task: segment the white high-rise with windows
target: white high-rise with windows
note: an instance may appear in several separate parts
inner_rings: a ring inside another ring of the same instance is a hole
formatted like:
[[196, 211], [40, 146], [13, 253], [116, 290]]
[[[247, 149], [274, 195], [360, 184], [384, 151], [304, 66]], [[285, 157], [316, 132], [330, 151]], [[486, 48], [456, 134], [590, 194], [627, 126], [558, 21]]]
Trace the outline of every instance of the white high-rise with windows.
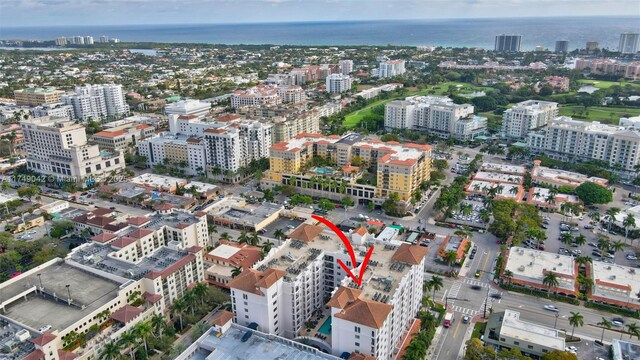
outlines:
[[27, 151], [27, 168], [43, 175], [50, 175], [70, 181], [76, 181], [80, 187], [84, 185], [83, 180], [89, 177], [99, 179], [112, 171], [125, 168], [124, 156], [118, 151], [105, 152], [100, 150], [98, 145], [88, 145], [84, 126], [70, 121], [63, 121], [42, 117], [22, 121], [21, 123]]
[[[332, 231], [310, 219], [289, 234], [290, 240], [271, 252], [263, 261], [244, 271], [230, 282], [232, 306], [236, 322], [241, 325], [258, 324], [258, 330], [294, 339], [304, 338], [315, 347], [338, 356], [344, 353], [360, 353], [381, 360], [394, 359], [398, 354], [403, 338], [421, 306], [426, 248], [415, 245], [382, 243], [371, 239], [365, 246], [374, 246], [369, 265], [364, 273], [362, 286], [358, 287], [348, 277], [337, 261], [341, 260], [357, 274], [365, 252], [356, 252], [355, 264], [343, 250], [340, 241]], [[318, 313], [322, 315], [321, 322], [331, 322], [330, 332], [323, 338], [311, 336], [306, 330], [305, 322], [315, 317]], [[353, 245], [361, 246], [355, 234], [366, 234], [365, 228], [351, 234]]]
[[546, 126], [552, 120], [558, 115], [558, 103], [545, 101], [533, 100], [528, 100], [519, 103], [504, 112], [503, 116], [502, 133], [504, 137], [517, 139], [526, 137], [530, 131]]
[[341, 93], [350, 90], [352, 85], [352, 80], [350, 76], [339, 73], [337, 74], [331, 74], [327, 76], [326, 81], [326, 91], [329, 93]]
[[72, 105], [74, 109], [75, 117], [84, 121], [93, 120], [100, 120], [109, 117], [117, 118], [129, 113], [129, 107], [126, 102], [124, 93], [121, 85], [117, 84], [98, 84], [92, 85], [88, 84], [76, 87], [73, 94], [63, 96], [62, 101], [67, 104]]
[[378, 77], [383, 78], [391, 77], [401, 75], [405, 73], [405, 60], [388, 60], [386, 61], [381, 61], [379, 64]]
[[640, 43], [640, 33], [623, 33], [620, 35], [619, 48], [620, 53], [625, 54], [637, 54]]
[[354, 65], [353, 60], [340, 60], [339, 63], [340, 72], [344, 75], [348, 75], [352, 72], [353, 72]]

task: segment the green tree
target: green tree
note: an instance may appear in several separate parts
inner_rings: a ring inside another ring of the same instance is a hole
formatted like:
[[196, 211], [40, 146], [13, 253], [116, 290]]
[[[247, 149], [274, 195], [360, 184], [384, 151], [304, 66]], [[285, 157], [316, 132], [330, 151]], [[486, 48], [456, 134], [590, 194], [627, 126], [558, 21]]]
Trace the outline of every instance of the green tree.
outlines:
[[243, 270], [244, 269], [240, 266], [233, 268], [231, 274], [232, 278], [234, 278], [241, 274]]
[[547, 272], [543, 279], [543, 285], [547, 287], [549, 291], [550, 292], [551, 292], [551, 288], [555, 288], [559, 286], [559, 282], [558, 277], [555, 273], [551, 272]]
[[635, 217], [631, 214], [627, 214], [627, 215], [624, 219], [623, 224], [622, 224], [625, 230], [625, 237], [628, 238], [628, 234], [629, 228], [635, 228], [636, 226]]
[[156, 314], [150, 319], [150, 323], [154, 331], [155, 336], [160, 339], [162, 339], [164, 331], [166, 331], [167, 327], [167, 323], [165, 317], [161, 315]]
[[282, 229], [277, 229], [274, 233], [275, 238], [281, 240], [286, 236], [284, 230]]
[[100, 353], [98, 359], [101, 360], [121, 360], [125, 357], [121, 354], [122, 348], [121, 343], [114, 341], [105, 344]]
[[148, 350], [147, 339], [153, 332], [153, 330], [151, 326], [148, 322], [139, 322], [134, 326], [133, 331], [137, 337], [141, 338], [144, 346], [146, 356], [147, 354], [148, 356]]
[[335, 208], [334, 204], [329, 200], [327, 199], [320, 199], [318, 203], [318, 208], [324, 211], [328, 212]]
[[602, 327], [601, 343], [603, 341], [605, 329], [611, 329], [612, 325], [612, 322], [607, 319], [603, 317], [602, 316], [602, 321], [601, 321], [596, 324]]
[[640, 327], [635, 323], [631, 323], [626, 325], [627, 329], [627, 333], [628, 332], [630, 336], [629, 335], [630, 340], [633, 336], [636, 336], [639, 340], [640, 338]]
[[354, 201], [348, 196], [344, 196], [342, 200], [342, 205], [346, 207], [350, 207], [354, 206]]
[[571, 315], [568, 317], [569, 323], [572, 327], [572, 332], [571, 337], [575, 336], [574, 335], [574, 332], [576, 327], [582, 327], [584, 324], [584, 316], [582, 315], [578, 312], [570, 312]]
[[17, 189], [17, 192], [18, 196], [22, 197], [26, 197], [30, 202], [32, 198], [33, 197], [37, 195], [40, 194], [40, 189], [39, 187], [34, 185], [29, 185], [31, 186], [22, 187]]
[[136, 349], [138, 345], [138, 338], [134, 332], [132, 330], [124, 332], [120, 335], [119, 343], [124, 350], [129, 350], [129, 357], [134, 360], [135, 360], [135, 355]]
[[584, 182], [575, 189], [575, 193], [586, 205], [599, 204], [605, 204], [610, 202], [614, 199], [611, 191], [605, 187], [591, 182]]
[[578, 360], [578, 358], [576, 355], [566, 351], [560, 350], [555, 350], [545, 354], [542, 356], [542, 360]]
[[433, 292], [432, 297], [432, 298], [435, 297], [435, 292], [440, 290], [444, 285], [443, 282], [443, 278], [434, 275], [432, 278], [429, 282], [429, 284]]

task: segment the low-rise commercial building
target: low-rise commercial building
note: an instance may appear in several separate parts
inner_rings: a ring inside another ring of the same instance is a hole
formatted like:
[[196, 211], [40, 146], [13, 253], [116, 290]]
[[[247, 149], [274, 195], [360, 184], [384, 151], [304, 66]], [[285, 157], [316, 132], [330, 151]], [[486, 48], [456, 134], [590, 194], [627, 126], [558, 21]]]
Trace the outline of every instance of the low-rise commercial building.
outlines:
[[278, 92], [278, 88], [264, 85], [259, 85], [254, 87], [242, 90], [235, 90], [231, 97], [231, 106], [234, 108], [238, 108], [244, 106], [277, 105], [283, 102]]
[[[537, 250], [514, 246], [507, 252], [504, 262], [505, 266], [501, 277], [504, 281], [521, 286], [534, 288], [545, 291], [562, 294], [572, 297], [577, 297], [579, 290], [579, 285], [577, 281], [578, 267], [572, 256], [561, 255]], [[554, 273], [558, 282], [558, 286], [549, 288], [544, 282], [544, 277], [550, 273]], [[511, 277], [505, 277], [505, 272], [510, 271]]]
[[534, 160], [534, 165], [531, 171], [531, 176], [534, 183], [539, 184], [556, 187], [565, 186], [577, 187], [578, 186], [585, 182], [591, 182], [603, 186], [608, 186], [608, 180], [603, 178], [593, 177], [586, 175], [568, 171], [550, 168], [541, 166], [541, 160]]
[[640, 275], [634, 268], [617, 264], [611, 264], [598, 261], [594, 261], [588, 264], [588, 270], [590, 273], [590, 278], [593, 279], [593, 284], [590, 288], [590, 292], [589, 297], [590, 301], [608, 304], [616, 306], [640, 310], [640, 306], [637, 295], [640, 291]]
[[511, 310], [505, 310], [505, 311], [492, 314], [489, 318], [485, 329], [484, 336], [485, 344], [497, 347], [500, 349], [519, 349], [523, 355], [532, 357], [538, 359], [547, 353], [555, 351], [565, 351], [565, 339], [566, 335], [564, 331], [554, 329], [541, 325], [521, 320], [519, 312]]
[[248, 204], [244, 198], [228, 196], [216, 202], [206, 209], [207, 212], [211, 217], [213, 224], [219, 225], [240, 230], [256, 232], [263, 229], [275, 221], [284, 212], [284, 206], [266, 202], [258, 204]]
[[377, 96], [382, 92], [392, 91], [398, 88], [404, 87], [402, 83], [392, 83], [390, 84], [386, 84], [369, 88], [361, 91], [355, 94], [354, 96], [357, 97], [359, 96], [365, 99], [369, 99], [373, 98]]
[[530, 187], [527, 197], [527, 203], [535, 206], [540, 209], [555, 211], [561, 209], [564, 203], [578, 204], [580, 202], [577, 196], [569, 194], [556, 194], [555, 196], [551, 197], [550, 189], [539, 187]]
[[467, 251], [468, 251], [471, 244], [468, 238], [455, 235], [447, 235], [444, 240], [440, 246], [437, 255], [440, 260], [444, 262], [446, 259], [448, 253], [452, 252], [456, 254], [456, 263], [460, 264], [463, 260]]
[[137, 145], [138, 141], [145, 139], [153, 135], [155, 130], [152, 126], [144, 124], [130, 124], [106, 129], [92, 135], [92, 141], [100, 146], [100, 147], [111, 150], [126, 151]]
[[217, 286], [228, 288], [228, 283], [233, 279], [234, 271], [238, 268], [242, 270], [252, 268], [262, 257], [262, 251], [259, 247], [220, 240], [220, 245], [208, 253], [204, 255], [206, 269], [205, 274], [206, 281]]

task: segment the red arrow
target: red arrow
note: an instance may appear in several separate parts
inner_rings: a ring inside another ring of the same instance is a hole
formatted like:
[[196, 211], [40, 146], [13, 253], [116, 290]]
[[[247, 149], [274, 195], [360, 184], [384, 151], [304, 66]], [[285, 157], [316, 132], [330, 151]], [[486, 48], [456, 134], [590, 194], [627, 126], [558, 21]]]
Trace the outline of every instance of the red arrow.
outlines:
[[[333, 223], [327, 219], [320, 216], [312, 215], [312, 218], [321, 222], [331, 229], [335, 234], [337, 234], [345, 246], [349, 254], [351, 261], [354, 266], [357, 264], [355, 254], [352, 246], [347, 238], [341, 230]], [[358, 286], [361, 286], [362, 281], [365, 270], [368, 264], [370, 258], [373, 252], [374, 247], [372, 245], [368, 250], [366, 255], [361, 265], [360, 271], [358, 275], [359, 276], [355, 276], [342, 260], [338, 259], [337, 261], [339, 264], [351, 278], [355, 281]]]

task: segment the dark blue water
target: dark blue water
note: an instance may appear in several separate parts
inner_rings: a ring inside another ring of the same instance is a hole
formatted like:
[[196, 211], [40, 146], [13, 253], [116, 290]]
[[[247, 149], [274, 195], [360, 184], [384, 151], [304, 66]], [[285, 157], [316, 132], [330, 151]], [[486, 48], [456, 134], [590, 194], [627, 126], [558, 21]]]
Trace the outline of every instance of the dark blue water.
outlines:
[[314, 22], [296, 23], [230, 24], [150, 25], [39, 27], [0, 27], [0, 39], [24, 39], [51, 40], [58, 36], [92, 35], [97, 42], [101, 34], [124, 41], [227, 44], [363, 45], [425, 45], [493, 48], [495, 35], [503, 33], [522, 34], [522, 49], [527, 50], [539, 45], [553, 49], [556, 40], [565, 39], [570, 41], [570, 48], [584, 48], [587, 40], [599, 41], [601, 47], [617, 49], [620, 32], [640, 32], [640, 17], [631, 17], [598, 17], [482, 19], [405, 20], [401, 21]]

